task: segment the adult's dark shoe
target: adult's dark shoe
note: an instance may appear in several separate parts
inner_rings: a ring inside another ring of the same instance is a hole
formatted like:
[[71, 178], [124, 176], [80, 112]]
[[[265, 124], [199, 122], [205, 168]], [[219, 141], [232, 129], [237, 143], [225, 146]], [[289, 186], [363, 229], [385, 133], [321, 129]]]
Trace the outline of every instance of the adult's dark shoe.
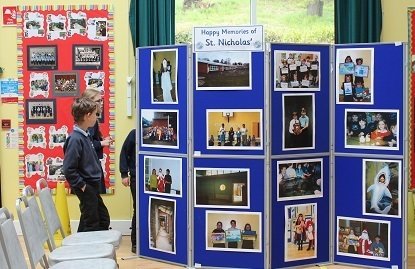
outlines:
[[136, 245], [133, 245], [131, 249], [132, 252], [136, 254], [137, 250], [136, 252]]

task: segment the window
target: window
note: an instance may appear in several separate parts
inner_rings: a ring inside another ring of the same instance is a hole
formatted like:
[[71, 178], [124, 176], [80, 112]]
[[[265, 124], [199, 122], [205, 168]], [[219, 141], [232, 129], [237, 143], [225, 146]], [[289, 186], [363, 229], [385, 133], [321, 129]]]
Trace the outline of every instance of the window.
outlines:
[[[176, 30], [176, 43], [192, 43], [192, 32], [194, 26], [219, 26], [246, 25], [255, 24], [264, 26], [265, 36], [265, 42], [296, 43], [334, 43], [334, 0], [225, 0], [176, 0], [175, 12]], [[251, 9], [253, 14], [251, 24]]]

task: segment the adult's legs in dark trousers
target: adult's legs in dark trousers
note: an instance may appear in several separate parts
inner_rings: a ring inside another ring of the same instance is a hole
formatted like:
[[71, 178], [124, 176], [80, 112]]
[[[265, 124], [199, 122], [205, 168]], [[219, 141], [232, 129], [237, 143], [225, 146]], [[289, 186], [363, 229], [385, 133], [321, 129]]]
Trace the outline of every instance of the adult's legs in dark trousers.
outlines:
[[78, 228], [78, 232], [94, 231], [101, 230], [108, 230], [110, 222], [110, 217], [107, 209], [99, 193], [99, 182], [87, 183], [84, 191], [78, 188], [73, 189], [75, 193], [80, 201], [80, 205], [79, 205], [81, 213], [79, 226]]
[[130, 187], [133, 201], [133, 213], [131, 227], [131, 240], [132, 246], [136, 246], [136, 182], [135, 177], [131, 177]]

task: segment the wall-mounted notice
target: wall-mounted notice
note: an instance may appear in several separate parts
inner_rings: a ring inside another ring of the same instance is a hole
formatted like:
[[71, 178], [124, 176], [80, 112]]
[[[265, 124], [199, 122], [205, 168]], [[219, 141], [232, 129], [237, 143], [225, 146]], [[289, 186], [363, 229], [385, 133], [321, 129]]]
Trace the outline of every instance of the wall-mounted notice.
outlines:
[[194, 52], [211, 51], [252, 51], [264, 51], [264, 42], [263, 25], [254, 25], [252, 26], [232, 26], [210, 27], [194, 27], [193, 40], [193, 48]]
[[0, 82], [0, 94], [2, 103], [17, 103], [18, 99], [18, 83], [17, 79], [13, 79], [9, 78], [10, 79], [1, 79]]

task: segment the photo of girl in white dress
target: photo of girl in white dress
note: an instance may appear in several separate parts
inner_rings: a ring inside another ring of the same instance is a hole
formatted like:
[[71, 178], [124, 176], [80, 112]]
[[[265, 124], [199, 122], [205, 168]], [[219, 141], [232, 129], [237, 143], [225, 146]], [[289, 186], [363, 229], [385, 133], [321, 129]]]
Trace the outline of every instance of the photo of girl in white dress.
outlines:
[[162, 49], [160, 50], [153, 50], [152, 52], [151, 71], [150, 69], [151, 77], [151, 104], [178, 104], [177, 85], [177, 79], [178, 61], [177, 57], [178, 53], [177, 49]]
[[168, 65], [168, 62], [166, 58], [164, 58], [162, 62], [161, 71], [160, 69], [161, 75], [161, 86], [163, 94], [163, 101], [168, 103], [173, 102], [171, 94], [172, 87], [171, 78], [170, 79], [171, 73], [171, 65]]

